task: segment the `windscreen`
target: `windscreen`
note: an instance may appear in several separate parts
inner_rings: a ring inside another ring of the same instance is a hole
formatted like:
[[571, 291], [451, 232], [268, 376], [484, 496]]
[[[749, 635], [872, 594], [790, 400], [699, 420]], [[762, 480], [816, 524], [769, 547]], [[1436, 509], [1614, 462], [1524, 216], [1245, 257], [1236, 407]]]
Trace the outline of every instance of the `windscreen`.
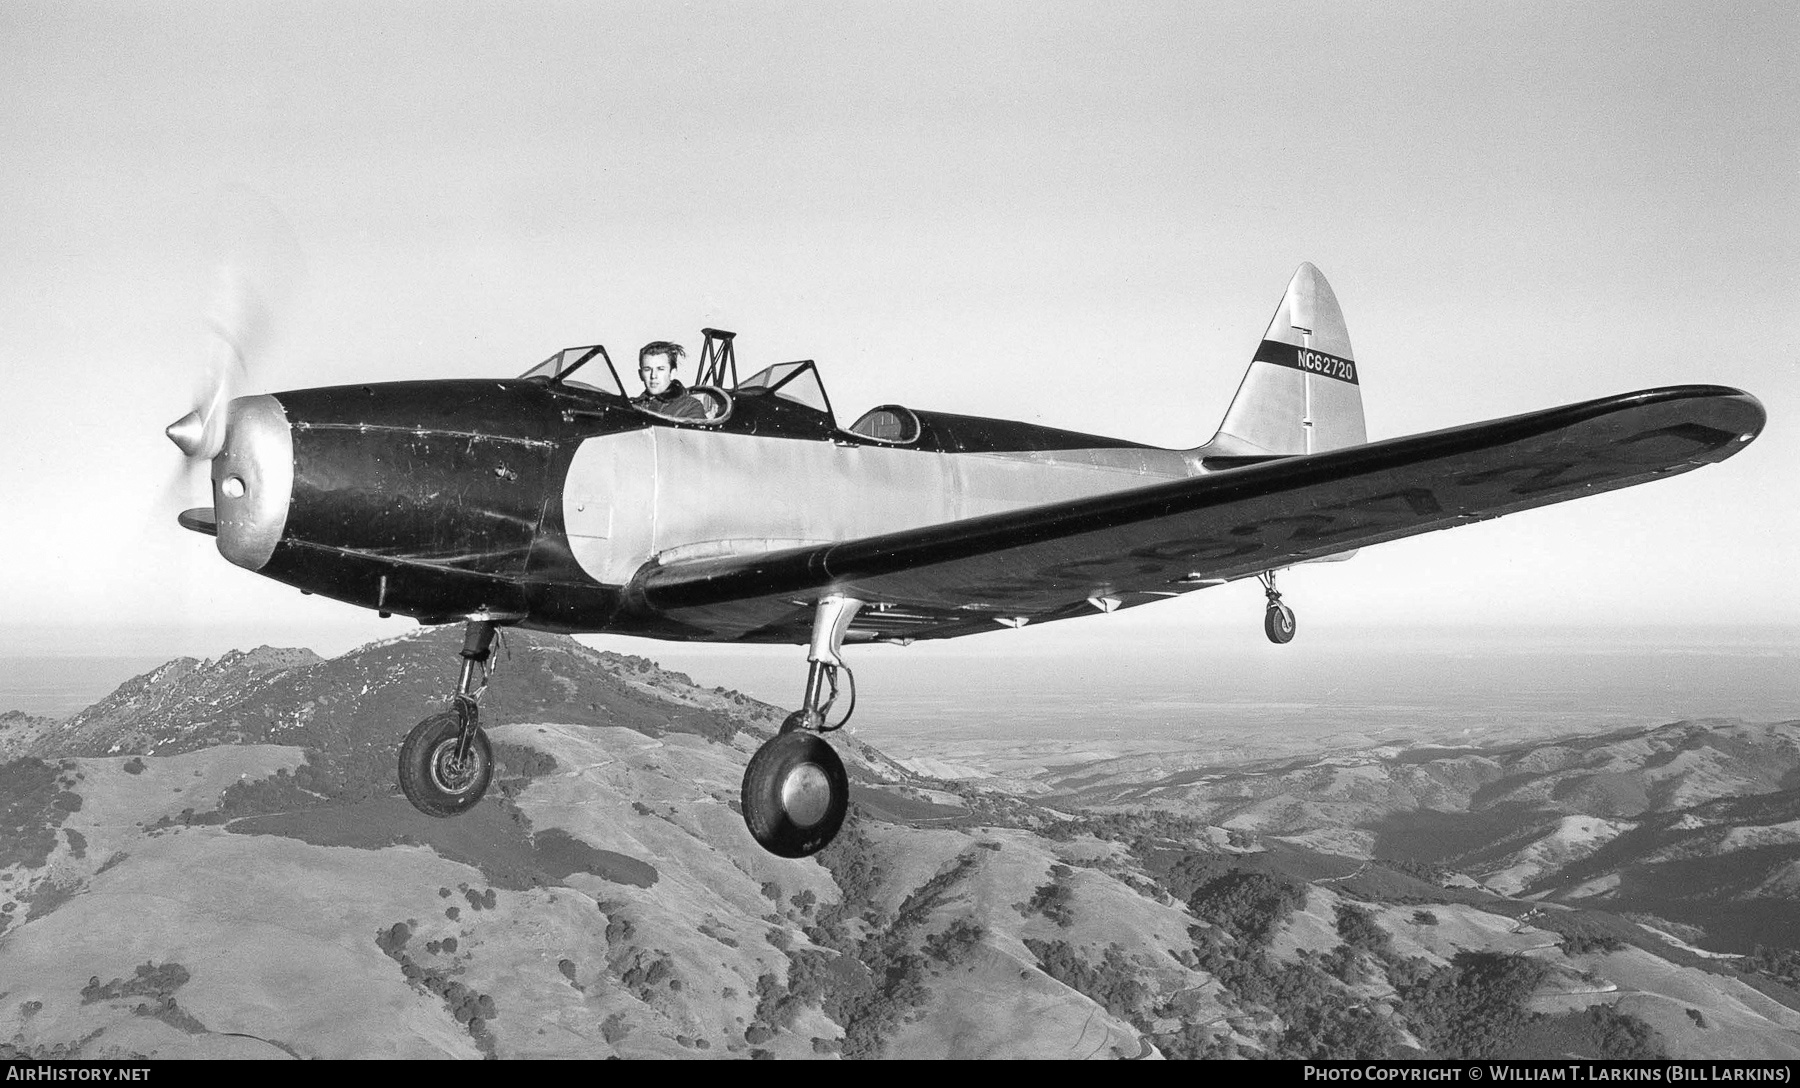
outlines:
[[830, 415], [831, 408], [815, 365], [811, 360], [773, 365], [740, 382], [735, 392], [753, 394], [767, 390], [777, 396]]
[[[523, 379], [541, 378], [555, 384], [624, 397], [624, 392], [603, 346], [593, 345], [564, 348], [519, 376]], [[581, 380], [571, 380], [571, 374], [581, 369]]]

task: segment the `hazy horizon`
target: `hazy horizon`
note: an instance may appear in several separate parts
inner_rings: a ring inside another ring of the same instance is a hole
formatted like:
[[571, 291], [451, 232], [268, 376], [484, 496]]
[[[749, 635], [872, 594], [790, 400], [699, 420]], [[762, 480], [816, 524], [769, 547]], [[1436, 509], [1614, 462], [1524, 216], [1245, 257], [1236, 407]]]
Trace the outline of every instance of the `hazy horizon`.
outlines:
[[[991, 766], [1054, 764], [1124, 756], [1250, 759], [1397, 744], [1490, 743], [1710, 718], [1774, 721], [1800, 718], [1791, 670], [1800, 653], [1800, 626], [1756, 629], [1585, 629], [1563, 626], [1442, 631], [1365, 628], [1317, 632], [1286, 647], [1209, 632], [1185, 641], [1113, 639], [1100, 646], [996, 637], [903, 647], [852, 646], [845, 657], [857, 674], [859, 703], [850, 732], [893, 756]], [[666, 643], [586, 635], [581, 641], [597, 648], [649, 658], [703, 686], [728, 687], [785, 708], [796, 704], [804, 671], [803, 648]], [[0, 665], [0, 709], [64, 718], [109, 694], [120, 683], [181, 654], [17, 656]], [[457, 666], [445, 653], [446, 693]], [[503, 650], [494, 683], [507, 683]]]

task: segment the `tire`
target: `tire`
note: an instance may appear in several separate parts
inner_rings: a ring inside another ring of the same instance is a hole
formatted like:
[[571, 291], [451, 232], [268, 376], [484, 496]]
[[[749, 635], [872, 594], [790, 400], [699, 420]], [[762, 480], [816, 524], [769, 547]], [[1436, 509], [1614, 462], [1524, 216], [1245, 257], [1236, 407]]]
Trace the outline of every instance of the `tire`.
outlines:
[[443, 818], [458, 815], [474, 807], [484, 795], [493, 774], [493, 758], [488, 738], [478, 728], [474, 735], [466, 767], [455, 767], [454, 751], [459, 731], [458, 717], [454, 712], [442, 712], [421, 721], [409, 734], [400, 748], [398, 777], [403, 792], [413, 806], [427, 815]]
[[741, 795], [741, 806], [746, 825], [756, 842], [771, 853], [788, 859], [810, 856], [830, 843], [842, 825], [848, 806], [848, 780], [843, 764], [828, 742], [812, 732], [797, 731], [780, 734], [758, 749], [746, 769]]
[[1284, 604], [1275, 603], [1269, 606], [1265, 613], [1265, 632], [1270, 641], [1276, 644], [1285, 644], [1291, 642], [1296, 632], [1296, 621], [1293, 611]]

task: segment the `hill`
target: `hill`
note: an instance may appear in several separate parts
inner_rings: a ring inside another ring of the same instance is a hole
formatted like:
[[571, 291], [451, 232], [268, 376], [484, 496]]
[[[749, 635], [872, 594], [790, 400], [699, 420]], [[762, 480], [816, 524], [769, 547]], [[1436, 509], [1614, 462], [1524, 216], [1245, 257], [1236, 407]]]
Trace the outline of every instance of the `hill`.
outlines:
[[394, 749], [412, 723], [438, 707], [455, 671], [456, 631], [427, 631], [329, 659], [268, 647], [211, 661], [177, 660], [134, 680], [58, 728], [32, 727], [0, 773], [0, 1034], [7, 1056], [822, 1056], [1641, 1055], [1800, 1056], [1791, 942], [1740, 948], [1750, 917], [1791, 897], [1797, 724], [1697, 723], [1497, 750], [1385, 750], [1286, 764], [1142, 771], [1111, 761], [1059, 771], [1036, 792], [918, 776], [853, 737], [839, 745], [853, 774], [853, 813], [840, 840], [814, 860], [781, 861], [754, 847], [735, 809], [743, 765], [783, 712], [633, 657], [597, 652], [565, 638], [512, 632], [484, 707], [501, 767], [488, 800], [464, 818], [434, 821], [415, 812], [392, 789]]

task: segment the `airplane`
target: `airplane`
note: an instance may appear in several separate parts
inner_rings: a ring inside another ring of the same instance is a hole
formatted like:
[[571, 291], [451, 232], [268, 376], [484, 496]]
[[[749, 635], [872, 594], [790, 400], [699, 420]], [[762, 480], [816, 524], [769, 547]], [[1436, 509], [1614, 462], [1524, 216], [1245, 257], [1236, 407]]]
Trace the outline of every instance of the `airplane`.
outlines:
[[827, 739], [854, 707], [854, 678], [841, 656], [844, 644], [941, 639], [1124, 610], [1250, 577], [1265, 589], [1265, 635], [1277, 644], [1294, 638], [1296, 617], [1277, 589], [1277, 573], [1301, 563], [1347, 560], [1359, 548], [1675, 475], [1731, 456], [1760, 434], [1767, 416], [1755, 397], [1730, 387], [1681, 384], [1372, 443], [1365, 434], [1359, 369], [1333, 289], [1310, 262], [1295, 272], [1214, 436], [1192, 449], [1167, 449], [1028, 423], [883, 404], [840, 427], [814, 360], [777, 363], [739, 381], [733, 332], [707, 328], [691, 394], [704, 411], [672, 419], [628, 397], [604, 345], [564, 348], [516, 378], [355, 384], [210, 400], [165, 432], [191, 461], [211, 460], [212, 506], [181, 512], [180, 525], [211, 536], [227, 561], [306, 592], [430, 624], [464, 623], [461, 670], [447, 710], [420, 721], [400, 747], [398, 782], [411, 804], [431, 816], [456, 816], [481, 801], [494, 766], [479, 714], [496, 630], [511, 625], [550, 632], [623, 634], [673, 640], [806, 645], [803, 703], [750, 759], [741, 788], [742, 815], [755, 842], [779, 857], [805, 857], [828, 845], [846, 817], [848, 776]]

